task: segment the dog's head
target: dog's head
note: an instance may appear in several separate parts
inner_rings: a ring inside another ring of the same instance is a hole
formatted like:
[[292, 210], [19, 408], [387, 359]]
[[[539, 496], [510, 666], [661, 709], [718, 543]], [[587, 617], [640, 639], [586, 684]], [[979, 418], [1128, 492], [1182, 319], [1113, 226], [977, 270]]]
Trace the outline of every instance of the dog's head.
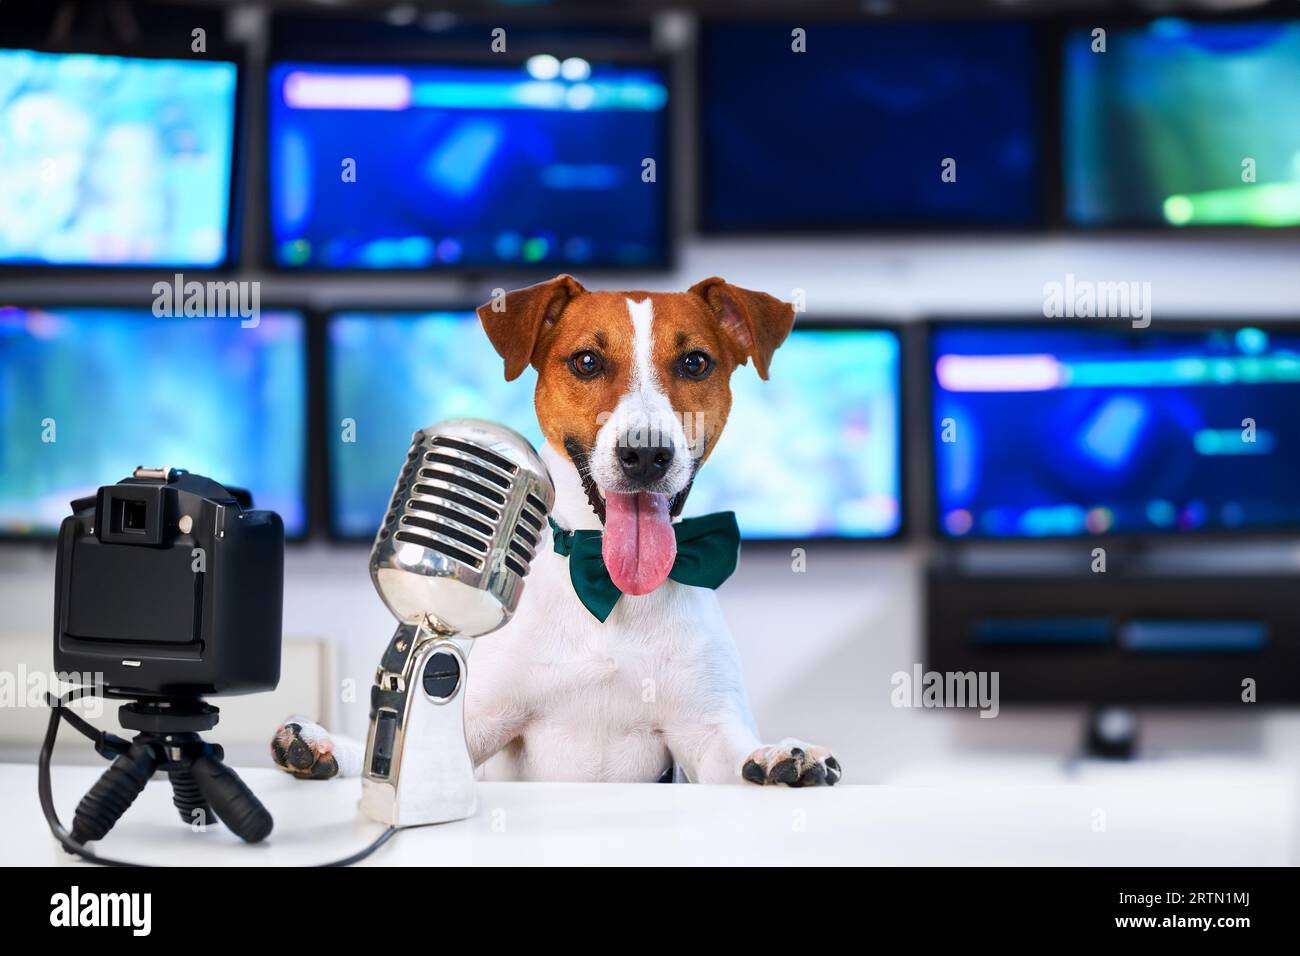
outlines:
[[717, 277], [701, 281], [684, 293], [589, 292], [569, 275], [509, 293], [477, 309], [489, 339], [504, 360], [506, 379], [513, 380], [531, 364], [539, 372], [534, 404], [546, 442], [572, 460], [605, 527], [603, 545], [606, 564], [615, 584], [626, 594], [646, 594], [664, 581], [676, 556], [676, 544], [671, 524], [698, 470], [711, 453], [725, 425], [731, 406], [729, 379], [736, 367], [752, 360], [759, 375], [766, 380], [772, 354], [788, 335], [794, 320], [793, 307], [767, 294], [738, 288]]

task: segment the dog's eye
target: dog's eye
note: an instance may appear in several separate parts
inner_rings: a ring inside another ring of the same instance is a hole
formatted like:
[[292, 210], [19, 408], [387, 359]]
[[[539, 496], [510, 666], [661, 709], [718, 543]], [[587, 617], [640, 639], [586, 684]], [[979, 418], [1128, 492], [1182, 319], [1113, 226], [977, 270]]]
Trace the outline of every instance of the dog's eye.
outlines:
[[683, 355], [678, 362], [678, 369], [680, 374], [687, 378], [699, 380], [705, 378], [711, 371], [714, 365], [712, 359], [704, 352], [696, 350]]
[[590, 379], [599, 375], [605, 368], [603, 360], [599, 354], [591, 350], [582, 350], [573, 354], [568, 361], [568, 365], [575, 376], [581, 379]]

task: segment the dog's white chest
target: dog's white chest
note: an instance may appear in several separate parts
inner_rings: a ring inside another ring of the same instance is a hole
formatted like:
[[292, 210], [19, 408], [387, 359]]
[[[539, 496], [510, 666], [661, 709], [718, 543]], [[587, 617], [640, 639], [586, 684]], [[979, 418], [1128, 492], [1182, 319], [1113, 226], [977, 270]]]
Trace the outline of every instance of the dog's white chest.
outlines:
[[529, 719], [515, 744], [505, 752], [511, 775], [529, 779], [654, 781], [672, 762], [662, 731], [685, 693], [696, 694], [701, 688], [690, 662], [707, 649], [698, 630], [713, 621], [716, 610], [715, 595], [669, 582], [651, 595], [622, 598], [606, 622], [600, 622], [579, 602], [568, 576], [567, 560], [552, 552], [537, 555], [524, 600], [514, 621], [499, 633], [483, 640], [471, 661], [471, 683], [483, 670], [506, 666], [514, 672], [512, 683], [526, 688]]

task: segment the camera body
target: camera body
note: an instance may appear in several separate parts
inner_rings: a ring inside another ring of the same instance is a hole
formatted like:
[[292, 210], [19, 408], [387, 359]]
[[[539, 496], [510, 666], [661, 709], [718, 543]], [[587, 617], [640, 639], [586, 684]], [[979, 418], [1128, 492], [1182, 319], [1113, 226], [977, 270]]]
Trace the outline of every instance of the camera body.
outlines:
[[185, 699], [271, 690], [278, 684], [281, 654], [284, 539], [283, 522], [275, 512], [253, 510], [249, 494], [177, 469], [139, 469], [131, 476], [72, 503], [73, 514], [62, 521], [57, 544], [54, 622], [54, 664], [57, 672], [96, 677], [106, 696], [149, 700]]

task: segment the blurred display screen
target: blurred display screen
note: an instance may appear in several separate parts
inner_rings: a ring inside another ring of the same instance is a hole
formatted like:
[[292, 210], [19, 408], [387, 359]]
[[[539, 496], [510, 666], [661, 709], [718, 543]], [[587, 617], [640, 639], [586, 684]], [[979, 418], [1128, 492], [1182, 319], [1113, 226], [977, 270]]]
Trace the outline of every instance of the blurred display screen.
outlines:
[[1064, 47], [1063, 169], [1067, 218], [1078, 226], [1300, 226], [1300, 21], [1212, 23], [1162, 18], [1139, 28], [1107, 31], [1105, 53], [1093, 53], [1091, 30], [1070, 32]]
[[[771, 379], [763, 383], [750, 366], [737, 369], [731, 381], [733, 404], [722, 438], [698, 476], [686, 506], [686, 515], [734, 509], [746, 538], [889, 537], [900, 531], [899, 339], [893, 331], [847, 328], [795, 330], [773, 359]], [[532, 405], [537, 373], [531, 367], [515, 382], [504, 381], [503, 364], [471, 311], [420, 314], [342, 313], [332, 317], [328, 332], [327, 446], [330, 450], [332, 524], [338, 535], [370, 539], [377, 530], [414, 431], [449, 417], [482, 417], [510, 425], [539, 447], [543, 441]]]
[[[931, 225], [1030, 226], [1041, 216], [1034, 45], [1031, 27], [1017, 22], [943, 23], [809, 23], [805, 52], [794, 52], [789, 24], [707, 24], [702, 37], [700, 126], [705, 228], [731, 232]], [[955, 161], [945, 182], [945, 160]]]
[[503, 266], [615, 266], [636, 268], [663, 264], [667, 256], [665, 115], [668, 93], [663, 71], [649, 67], [624, 67], [540, 55], [519, 66], [457, 65], [334, 65], [282, 62], [270, 68], [270, 212], [274, 257], [279, 266], [319, 269], [448, 269]]
[[238, 318], [155, 318], [149, 311], [100, 308], [28, 309], [4, 306], [0, 311], [0, 534], [51, 534], [69, 513], [69, 502], [128, 476], [139, 465], [180, 467], [253, 492], [254, 507], [278, 511], [290, 536], [306, 533], [305, 450], [307, 392], [304, 323], [297, 313], [262, 311], [258, 325], [244, 328]]
[[1277, 330], [1249, 327], [1170, 331], [1066, 326], [953, 324], [938, 325], [931, 337], [936, 494], [939, 532], [950, 537], [1015, 538], [1300, 528], [1300, 329]]
[[0, 54], [0, 264], [26, 265], [147, 267], [164, 266], [218, 267], [227, 261], [236, 96], [237, 65], [228, 61], [152, 59], [8, 49]]

